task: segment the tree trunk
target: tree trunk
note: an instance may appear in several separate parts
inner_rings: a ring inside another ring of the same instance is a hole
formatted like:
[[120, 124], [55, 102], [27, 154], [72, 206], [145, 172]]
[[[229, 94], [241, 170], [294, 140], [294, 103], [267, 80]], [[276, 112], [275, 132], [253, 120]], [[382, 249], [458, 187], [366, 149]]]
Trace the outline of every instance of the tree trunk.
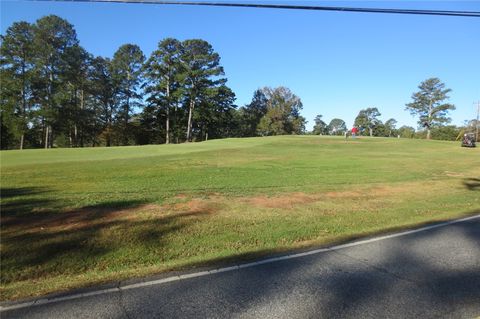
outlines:
[[127, 97], [127, 103], [125, 107], [125, 119], [124, 126], [123, 139], [123, 143], [124, 145], [128, 145], [128, 131], [129, 109], [129, 97]]
[[110, 121], [107, 125], [106, 143], [106, 146], [109, 147], [111, 146], [111, 126]]
[[169, 109], [167, 106], [166, 117], [166, 144], [169, 144], [170, 142], [170, 137], [169, 139], [170, 134], [169, 115]]
[[428, 116], [428, 120], [427, 125], [428, 123], [427, 132], [427, 137], [426, 137], [429, 141], [431, 138], [431, 132], [430, 128], [432, 120], [431, 121], [432, 115], [432, 102], [430, 99], [429, 108]]
[[170, 123], [169, 119], [170, 99], [170, 94], [169, 79], [167, 79], [166, 92], [167, 97], [166, 116], [166, 144], [169, 144], [170, 140]]
[[[83, 87], [80, 91], [80, 108], [83, 115], [84, 105], [84, 91]], [[84, 132], [82, 128], [85, 126], [81, 125], [80, 128], [79, 132], [80, 140], [80, 147], [84, 147]], [[76, 146], [79, 147], [78, 140], [76, 142]]]
[[190, 103], [188, 121], [187, 130], [187, 134], [186, 139], [187, 137], [187, 142], [190, 142], [191, 140], [192, 119], [193, 112], [195, 105], [194, 99], [191, 99]]
[[49, 127], [47, 124], [45, 127], [45, 149], [47, 149], [49, 145]]
[[24, 135], [26, 134], [22, 133], [20, 139], [20, 144], [19, 149], [22, 150], [23, 150], [24, 146]]
[[[53, 72], [53, 66], [51, 62], [50, 62], [49, 74], [49, 81], [48, 85], [47, 92], [48, 110], [52, 111], [53, 107], [52, 99], [53, 93], [53, 79], [54, 81]], [[51, 133], [51, 129], [50, 125], [46, 124], [45, 141], [45, 149], [49, 148], [51, 143], [51, 139], [50, 135]], [[52, 55], [53, 54], [50, 54], [50, 58], [49, 60], [51, 61]]]
[[54, 138], [53, 130], [51, 126], [49, 126], [49, 148], [53, 148], [53, 144]]
[[179, 142], [178, 132], [177, 119], [178, 106], [178, 102], [176, 102], [175, 105], [174, 109], [173, 122], [174, 120], [173, 127], [173, 135], [175, 139], [175, 143], [178, 144]]
[[22, 96], [22, 132], [20, 140], [20, 150], [24, 149], [23, 148], [24, 142], [24, 138], [25, 132], [24, 134], [26, 123], [26, 98], [25, 89], [26, 85], [25, 74], [25, 62], [26, 58], [24, 53], [24, 59], [22, 65], [22, 88], [21, 92]]
[[369, 127], [369, 132], [371, 138], [373, 135], [373, 131], [371, 127]]
[[77, 147], [78, 145], [78, 133], [77, 124], [74, 124], [74, 146]]
[[111, 139], [110, 135], [111, 129], [112, 116], [113, 110], [112, 112], [111, 106], [108, 102], [104, 102], [105, 110], [106, 123], [106, 127], [104, 128], [104, 132], [106, 129], [106, 146], [109, 147], [111, 146]]

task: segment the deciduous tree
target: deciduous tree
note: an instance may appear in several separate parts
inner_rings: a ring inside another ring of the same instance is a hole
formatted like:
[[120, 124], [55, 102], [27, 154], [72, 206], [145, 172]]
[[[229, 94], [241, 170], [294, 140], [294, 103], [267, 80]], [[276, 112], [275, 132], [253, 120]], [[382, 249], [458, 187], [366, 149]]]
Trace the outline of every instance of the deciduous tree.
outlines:
[[344, 120], [337, 118], [335, 118], [331, 120], [327, 127], [328, 133], [331, 135], [343, 135], [347, 130], [346, 124]]
[[376, 125], [380, 124], [380, 120], [377, 118], [381, 115], [380, 113], [376, 107], [372, 107], [374, 108], [367, 108], [360, 111], [355, 120], [354, 125], [359, 128], [362, 133], [368, 129], [369, 132], [369, 136], [373, 136], [373, 131]]
[[396, 134], [396, 128], [397, 120], [396, 120], [392, 118], [388, 120], [384, 124], [386, 132], [388, 137], [393, 136], [391, 135], [395, 136]]
[[317, 115], [314, 120], [315, 122], [315, 124], [313, 128], [313, 134], [317, 135], [321, 135], [328, 134], [327, 125], [322, 119], [323, 116], [321, 115]]
[[267, 112], [262, 118], [257, 129], [260, 135], [272, 135], [295, 134], [300, 134], [304, 133], [306, 121], [304, 117], [300, 115], [300, 111], [303, 107], [303, 105], [300, 98], [294, 94], [291, 90], [285, 87], [271, 88], [267, 87], [262, 90], [267, 99]]

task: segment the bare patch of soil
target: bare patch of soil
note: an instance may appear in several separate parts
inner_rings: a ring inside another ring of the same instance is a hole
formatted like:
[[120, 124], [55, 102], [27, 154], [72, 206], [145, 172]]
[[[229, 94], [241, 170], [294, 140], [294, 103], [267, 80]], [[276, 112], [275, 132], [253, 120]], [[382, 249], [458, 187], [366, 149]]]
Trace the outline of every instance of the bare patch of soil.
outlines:
[[296, 193], [290, 193], [280, 196], [269, 197], [265, 196], [259, 196], [251, 198], [247, 198], [246, 202], [254, 206], [260, 207], [271, 208], [290, 208], [296, 205], [310, 203], [314, 202], [318, 200], [318, 195], [312, 195], [298, 192]]

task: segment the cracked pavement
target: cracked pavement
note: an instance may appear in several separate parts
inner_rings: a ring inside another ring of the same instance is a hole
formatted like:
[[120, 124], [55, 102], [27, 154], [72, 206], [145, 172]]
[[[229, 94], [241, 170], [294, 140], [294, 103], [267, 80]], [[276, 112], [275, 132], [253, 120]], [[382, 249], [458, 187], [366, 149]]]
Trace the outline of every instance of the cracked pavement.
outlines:
[[480, 218], [407, 235], [297, 258], [237, 270], [133, 289], [7, 311], [1, 313], [2, 318], [227, 318], [461, 318], [474, 318], [480, 315]]

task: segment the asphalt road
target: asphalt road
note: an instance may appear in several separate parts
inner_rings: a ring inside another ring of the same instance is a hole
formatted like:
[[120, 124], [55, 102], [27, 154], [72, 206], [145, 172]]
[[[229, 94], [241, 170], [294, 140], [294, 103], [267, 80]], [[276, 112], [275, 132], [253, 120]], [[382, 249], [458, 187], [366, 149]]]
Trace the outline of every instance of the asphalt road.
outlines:
[[0, 314], [2, 318], [321, 318], [475, 318], [480, 316], [480, 217], [472, 220], [393, 238], [389, 238], [300, 257], [214, 274], [74, 299], [5, 311]]

